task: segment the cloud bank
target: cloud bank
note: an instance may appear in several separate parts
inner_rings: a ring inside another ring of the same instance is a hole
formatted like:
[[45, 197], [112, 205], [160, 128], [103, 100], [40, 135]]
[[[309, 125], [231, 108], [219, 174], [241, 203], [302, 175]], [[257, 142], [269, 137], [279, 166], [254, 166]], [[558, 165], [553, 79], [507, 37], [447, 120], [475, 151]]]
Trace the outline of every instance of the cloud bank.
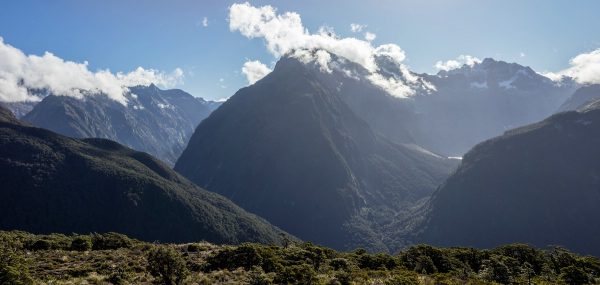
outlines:
[[264, 64], [257, 60], [253, 60], [255, 61], [249, 61], [245, 62], [242, 68], [242, 72], [246, 77], [247, 80], [250, 86], [251, 85], [253, 84], [257, 81], [261, 79], [272, 71], [271, 69]]
[[[384, 89], [394, 96], [401, 97], [406, 97], [414, 94], [414, 89], [404, 84], [406, 80], [382, 75], [376, 62], [384, 56], [390, 62], [398, 64], [400, 70], [408, 71], [401, 62], [405, 59], [405, 55], [401, 48], [394, 44], [388, 44], [376, 47], [372, 46], [371, 42], [351, 37], [341, 38], [335, 35], [332, 29], [323, 27], [315, 33], [311, 33], [303, 26], [300, 15], [294, 12], [287, 12], [278, 14], [276, 8], [269, 6], [255, 7], [247, 3], [232, 4], [229, 9], [229, 27], [231, 31], [236, 31], [248, 38], [263, 38], [268, 50], [273, 56], [291, 55], [304, 59], [308, 57], [319, 64], [325, 72], [330, 70], [328, 62], [331, 58], [330, 54], [337, 55], [360, 65], [372, 74], [368, 77], [372, 83]], [[351, 30], [360, 31], [364, 26], [351, 26]], [[395, 88], [389, 89], [392, 84]], [[318, 51], [312, 53], [306, 51]], [[321, 50], [325, 52], [317, 52]]]
[[579, 83], [584, 84], [600, 84], [600, 49], [597, 49], [591, 52], [579, 54], [570, 60], [569, 63], [570, 67], [560, 71], [552, 73], [553, 72], [542, 74], [556, 81], [560, 80], [564, 77], [570, 77]]
[[80, 63], [64, 60], [47, 51], [42, 56], [32, 55], [26, 55], [20, 50], [5, 43], [0, 36], [0, 101], [9, 102], [32, 101], [38, 101], [42, 98], [32, 94], [31, 90], [46, 90], [52, 94], [80, 98], [94, 94], [102, 93], [121, 104], [128, 104], [125, 95], [128, 91], [127, 87], [138, 85], [148, 85], [152, 83], [166, 87], [181, 83], [183, 76], [183, 71], [178, 68], [169, 74], [152, 69], [146, 69], [139, 67], [133, 71], [128, 73], [119, 72], [113, 75], [109, 70], [89, 71], [87, 62]]
[[443, 62], [445, 61], [439, 61], [433, 66], [437, 69], [440, 70], [447, 71], [459, 68], [463, 66], [464, 65], [472, 66], [478, 63], [482, 63], [480, 59], [476, 57], [468, 55], [461, 55], [454, 59], [450, 60]]

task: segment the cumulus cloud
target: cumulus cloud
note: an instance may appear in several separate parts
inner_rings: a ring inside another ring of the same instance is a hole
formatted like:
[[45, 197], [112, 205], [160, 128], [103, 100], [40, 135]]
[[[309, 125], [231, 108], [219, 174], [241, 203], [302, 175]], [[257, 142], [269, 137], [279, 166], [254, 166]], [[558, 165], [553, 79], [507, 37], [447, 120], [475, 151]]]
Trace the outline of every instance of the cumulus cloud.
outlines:
[[3, 42], [5, 41], [0, 37], [0, 101], [8, 102], [31, 101], [37, 101], [41, 99], [30, 92], [34, 90], [46, 90], [56, 95], [69, 96], [80, 98], [93, 94], [103, 93], [110, 98], [123, 104], [128, 104], [125, 95], [128, 91], [126, 87], [138, 85], [148, 85], [152, 83], [164, 86], [170, 86], [180, 83], [183, 77], [183, 71], [178, 68], [173, 73], [168, 74], [152, 69], [146, 69], [139, 67], [134, 71], [127, 73], [120, 72], [113, 74], [109, 70], [89, 71], [87, 62], [80, 63], [64, 60], [47, 51], [42, 56], [32, 55], [26, 55], [20, 50]]
[[351, 23], [350, 26], [350, 28], [353, 33], [357, 33], [362, 32], [362, 30], [367, 26], [363, 25], [354, 23]]
[[245, 62], [242, 68], [242, 72], [246, 77], [247, 80], [250, 85], [261, 79], [272, 71], [271, 69], [264, 64], [257, 60], [253, 60], [255, 61], [249, 61]]
[[472, 66], [482, 61], [479, 58], [468, 55], [461, 55], [456, 58], [456, 59], [445, 61], [438, 61], [434, 66], [436, 69], [441, 70], [448, 71], [454, 69], [460, 68], [464, 65]]
[[[394, 89], [388, 89], [390, 85], [379, 79], [384, 78], [388, 81], [389, 76], [380, 75], [377, 63], [378, 57], [390, 57], [390, 61], [401, 64], [405, 57], [404, 53], [397, 45], [389, 44], [377, 47], [372, 46], [371, 42], [351, 37], [341, 38], [337, 36], [331, 28], [321, 28], [315, 33], [311, 33], [303, 26], [300, 15], [294, 12], [277, 13], [276, 8], [269, 6], [255, 7], [247, 3], [233, 4], [229, 9], [229, 27], [231, 31], [237, 31], [247, 38], [263, 38], [269, 52], [277, 58], [286, 54], [304, 59], [308, 58], [318, 63], [324, 71], [330, 71], [327, 61], [331, 60], [331, 54], [337, 55], [360, 65], [373, 75], [369, 77], [373, 83], [385, 89], [395, 96], [404, 97], [412, 95], [411, 88], [399, 88], [399, 84], [403, 84], [403, 80], [394, 79], [397, 83]], [[354, 26], [357, 31], [363, 27]]]
[[371, 41], [375, 40], [376, 36], [376, 34], [370, 32], [366, 32], [365, 35], [365, 39], [370, 42]]
[[588, 53], [583, 53], [576, 56], [569, 61], [570, 67], [560, 71], [552, 73], [552, 72], [544, 74], [546, 76], [554, 80], [559, 80], [565, 77], [570, 77], [579, 83], [584, 84], [600, 84], [600, 49], [597, 49]]
[[208, 27], [209, 24], [208, 19], [207, 17], [204, 17], [202, 21], [202, 26], [204, 27]]

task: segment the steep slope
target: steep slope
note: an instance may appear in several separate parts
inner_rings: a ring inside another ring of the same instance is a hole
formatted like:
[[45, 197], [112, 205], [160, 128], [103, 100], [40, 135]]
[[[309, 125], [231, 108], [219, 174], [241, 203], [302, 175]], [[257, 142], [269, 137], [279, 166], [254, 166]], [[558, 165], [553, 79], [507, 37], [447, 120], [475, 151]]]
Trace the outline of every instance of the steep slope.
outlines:
[[284, 57], [277, 64], [272, 73], [252, 86], [240, 90], [199, 125], [182, 155], [174, 166], [176, 170], [201, 186], [230, 198], [241, 206], [300, 238], [343, 249], [362, 246], [377, 250], [386, 250], [380, 230], [381, 226], [414, 202], [430, 194], [451, 170], [454, 165], [452, 161], [402, 145], [393, 143], [373, 131], [366, 122], [357, 116], [330, 86], [335, 86], [313, 65], [303, 63], [293, 58]]
[[1, 102], [0, 100], [0, 106], [5, 108], [11, 111], [17, 118], [21, 118], [31, 111], [33, 108], [38, 102], [36, 101], [10, 102]]
[[559, 107], [558, 112], [570, 111], [574, 111], [579, 109], [583, 107], [592, 102], [600, 99], [600, 84], [595, 84], [593, 85], [585, 86], [577, 89], [573, 95]]
[[177, 242], [206, 240], [222, 243], [237, 243], [245, 241], [255, 241], [267, 243], [278, 243], [280, 231], [263, 220], [243, 210], [222, 196], [200, 189], [146, 153], [137, 152], [105, 139], [73, 139], [56, 134], [50, 131], [21, 124], [7, 109], [0, 108], [0, 229], [10, 230], [16, 229], [42, 233], [56, 232], [69, 233], [75, 232], [80, 233], [118, 231], [149, 241]]
[[449, 156], [461, 156], [479, 142], [500, 135], [507, 130], [536, 122], [552, 115], [574, 90], [576, 84], [556, 83], [529, 68], [515, 63], [509, 63], [488, 58], [479, 63], [448, 71], [442, 71], [435, 75], [423, 75], [426, 80], [435, 86], [436, 92], [422, 96], [414, 96], [416, 110], [419, 114], [420, 134], [417, 143], [433, 151]]
[[129, 101], [127, 107], [102, 95], [86, 96], [83, 100], [64, 96], [47, 96], [28, 113], [23, 119], [37, 126], [57, 132], [61, 134], [77, 138], [107, 138], [118, 142], [137, 150], [147, 152], [172, 165], [180, 154], [197, 124], [208, 115], [216, 106], [200, 98], [196, 98], [181, 90], [161, 90], [153, 85], [146, 87], [141, 86], [130, 88], [131, 93], [127, 96]]
[[529, 243], [537, 246], [562, 245], [582, 253], [600, 254], [600, 166], [600, 105], [583, 111], [560, 113], [538, 123], [510, 131], [501, 136], [477, 145], [464, 158], [459, 168], [434, 195], [429, 206], [426, 223], [418, 241], [447, 246], [459, 245], [483, 247], [490, 247], [504, 243], [515, 242]]

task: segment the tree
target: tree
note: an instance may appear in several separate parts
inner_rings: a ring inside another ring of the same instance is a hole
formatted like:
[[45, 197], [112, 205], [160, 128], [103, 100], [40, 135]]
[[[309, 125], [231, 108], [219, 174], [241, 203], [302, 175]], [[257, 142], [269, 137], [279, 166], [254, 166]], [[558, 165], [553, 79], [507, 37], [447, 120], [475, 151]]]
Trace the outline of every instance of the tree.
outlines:
[[148, 270], [152, 276], [162, 279], [164, 285], [178, 285], [182, 283], [188, 274], [185, 261], [179, 252], [170, 247], [156, 247], [150, 251], [147, 258], [148, 262]]

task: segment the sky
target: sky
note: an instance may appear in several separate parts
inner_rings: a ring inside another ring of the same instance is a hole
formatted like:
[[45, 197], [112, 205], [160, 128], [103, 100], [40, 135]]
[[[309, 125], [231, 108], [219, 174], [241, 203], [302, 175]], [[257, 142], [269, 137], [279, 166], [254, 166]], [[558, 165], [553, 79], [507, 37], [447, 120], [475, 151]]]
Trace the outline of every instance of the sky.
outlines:
[[[42, 57], [46, 51], [65, 61], [80, 63], [93, 72], [107, 70], [115, 75], [89, 74], [89, 80], [77, 84], [104, 84], [110, 80], [120, 83], [140, 80], [135, 74], [164, 81], [166, 86], [181, 88], [194, 95], [213, 100], [229, 97], [242, 87], [261, 76], [245, 77], [249, 70], [267, 73], [279, 56], [265, 46], [270, 42], [265, 35], [251, 37], [240, 28], [231, 29], [230, 8], [233, 4], [245, 2], [224, 0], [188, 1], [179, 0], [163, 1], [108, 0], [100, 1], [61, 0], [51, 1], [19, 0], [3, 2], [0, 8], [0, 35], [4, 43], [18, 49], [25, 55], [37, 55]], [[391, 43], [401, 48], [405, 57], [402, 62], [412, 71], [432, 73], [437, 72], [436, 63], [466, 55], [482, 59], [488, 57], [527, 65], [539, 72], [554, 72], [568, 68], [570, 60], [579, 54], [590, 53], [600, 48], [600, 17], [596, 16], [600, 8], [600, 1], [526, 1], [506, 0], [498, 1], [476, 0], [382, 0], [362, 1], [340, 0], [281, 0], [277, 1], [248, 1], [251, 7], [273, 6], [278, 14], [294, 11], [301, 18], [302, 24], [311, 34], [318, 33], [319, 27], [327, 27], [341, 38], [353, 37], [378, 46]]]

